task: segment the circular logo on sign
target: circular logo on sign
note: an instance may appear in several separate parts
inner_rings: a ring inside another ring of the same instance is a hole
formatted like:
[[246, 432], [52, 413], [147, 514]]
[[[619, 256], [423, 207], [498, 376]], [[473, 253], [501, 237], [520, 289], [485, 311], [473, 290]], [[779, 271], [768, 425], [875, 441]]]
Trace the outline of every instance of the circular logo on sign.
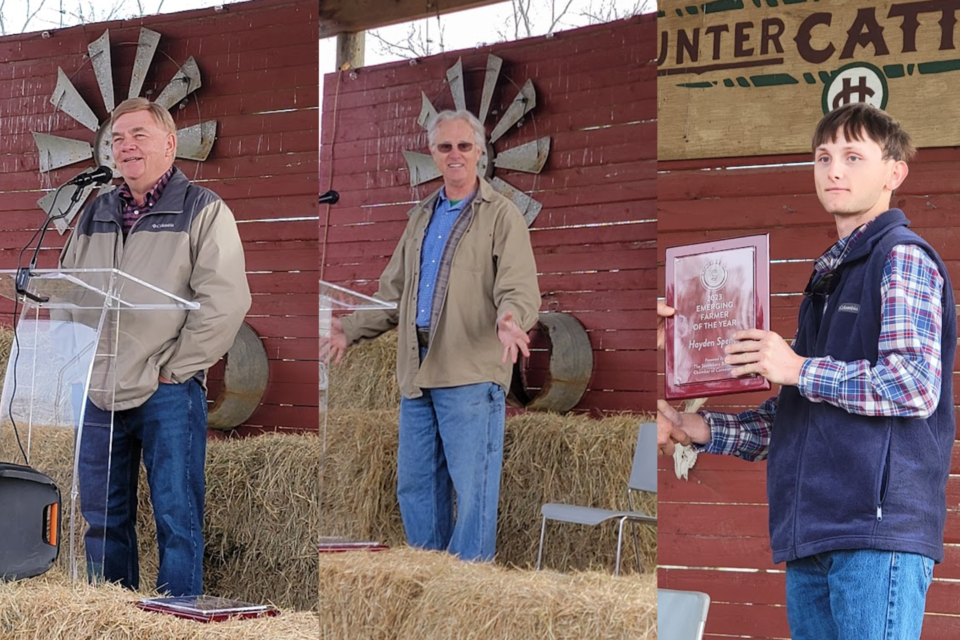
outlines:
[[726, 280], [727, 274], [725, 269], [719, 260], [715, 260], [706, 264], [701, 271], [700, 278], [701, 284], [706, 288], [710, 290], [716, 290], [722, 287]]
[[856, 62], [844, 66], [837, 70], [826, 83], [822, 95], [822, 108], [824, 115], [843, 105], [858, 102], [864, 102], [882, 110], [886, 107], [888, 96], [888, 90], [885, 77], [882, 71], [875, 66], [868, 63]]

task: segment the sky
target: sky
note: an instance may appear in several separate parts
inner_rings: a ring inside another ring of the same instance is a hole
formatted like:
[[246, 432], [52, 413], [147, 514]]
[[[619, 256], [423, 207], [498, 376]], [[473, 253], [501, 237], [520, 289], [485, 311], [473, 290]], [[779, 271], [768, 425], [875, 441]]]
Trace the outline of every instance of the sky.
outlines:
[[[490, 44], [505, 40], [497, 30], [504, 31], [512, 13], [510, 0], [497, 4], [451, 13], [415, 23], [428, 30], [437, 46], [439, 29], [443, 30], [444, 50], [457, 50]], [[555, 31], [561, 31], [591, 24], [587, 14], [597, 12], [603, 4], [613, 5], [621, 14], [632, 11], [639, 0], [570, 0], [570, 7]], [[403, 59], [401, 56], [381, 51], [382, 47], [369, 33], [366, 38], [365, 65], [371, 66]], [[320, 75], [336, 71], [336, 45], [335, 38], [320, 40]], [[548, 0], [534, 2], [542, 8], [532, 15], [534, 31], [533, 35], [544, 35], [549, 25]], [[391, 42], [402, 42], [409, 32], [411, 22], [375, 30], [380, 37]], [[648, 0], [646, 12], [654, 11], [657, 3]], [[512, 33], [507, 33], [508, 39], [514, 39]], [[565, 0], [557, 0], [558, 5], [564, 4]]]
[[73, 26], [78, 24], [135, 17], [213, 7], [235, 3], [239, 0], [0, 0], [0, 15], [3, 19], [3, 34], [10, 34], [34, 32]]

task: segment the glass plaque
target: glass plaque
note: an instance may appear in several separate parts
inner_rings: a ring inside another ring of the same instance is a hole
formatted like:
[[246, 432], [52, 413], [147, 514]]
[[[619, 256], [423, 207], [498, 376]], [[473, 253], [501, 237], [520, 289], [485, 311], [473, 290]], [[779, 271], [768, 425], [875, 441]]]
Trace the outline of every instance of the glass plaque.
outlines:
[[767, 234], [670, 248], [666, 249], [666, 303], [676, 310], [674, 317], [666, 319], [665, 368], [665, 398], [670, 399], [696, 398], [770, 389], [770, 383], [764, 377], [753, 375], [734, 378], [730, 373], [734, 366], [724, 364], [724, 346], [734, 341], [732, 337], [737, 331], [752, 328], [769, 330], [769, 252]]

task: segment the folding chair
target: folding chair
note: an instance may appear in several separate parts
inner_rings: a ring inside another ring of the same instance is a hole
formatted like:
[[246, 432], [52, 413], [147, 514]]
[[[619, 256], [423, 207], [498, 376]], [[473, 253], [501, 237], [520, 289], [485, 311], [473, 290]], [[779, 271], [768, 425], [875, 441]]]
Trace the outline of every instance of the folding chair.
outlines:
[[710, 601], [709, 595], [700, 592], [663, 589], [658, 589], [657, 607], [658, 623], [658, 629], [657, 636], [659, 640], [702, 640]]
[[[639, 428], [636, 448], [627, 491], [630, 510], [622, 511], [553, 503], [544, 504], [541, 509], [542, 517], [541, 533], [537, 561], [537, 570], [541, 569], [545, 530], [547, 520], [593, 526], [612, 520], [618, 520], [618, 532], [615, 575], [619, 575], [621, 560], [623, 529], [626, 521], [656, 526], [657, 518], [636, 510], [633, 499], [632, 491], [642, 491], [657, 494], [656, 448], [656, 423], [642, 423]], [[638, 536], [634, 527], [634, 541], [639, 571], [643, 571], [640, 559]]]

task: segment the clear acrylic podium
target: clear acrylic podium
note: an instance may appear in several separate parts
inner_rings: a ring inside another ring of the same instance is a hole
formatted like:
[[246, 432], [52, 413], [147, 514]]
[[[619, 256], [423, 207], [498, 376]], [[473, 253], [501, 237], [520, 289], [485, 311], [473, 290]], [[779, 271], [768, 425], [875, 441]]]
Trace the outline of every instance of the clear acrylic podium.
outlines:
[[[333, 316], [361, 310], [370, 310], [379, 309], [384, 310], [397, 308], [394, 303], [390, 303], [320, 280], [319, 285], [319, 332], [321, 352], [330, 335]], [[328, 364], [321, 356], [319, 374], [319, 402], [322, 423], [321, 429], [325, 434], [328, 384]]]
[[[323, 480], [327, 457], [327, 399], [329, 387], [328, 369], [333, 363], [327, 363], [325, 346], [330, 338], [333, 317], [361, 310], [380, 310], [395, 309], [396, 305], [320, 280], [319, 285], [319, 327], [320, 347], [319, 370], [319, 412], [321, 443], [320, 478], [320, 488], [319, 503], [322, 509], [325, 503], [323, 493], [324, 485]], [[321, 519], [321, 540], [325, 538]]]
[[[30, 464], [31, 447], [46, 444], [55, 452], [57, 441], [71, 440], [72, 459], [61, 461], [63, 469], [36, 469], [55, 478], [69, 474], [70, 490], [61, 548], [66, 540], [70, 576], [77, 578], [79, 540], [84, 536], [77, 514], [79, 493], [78, 466], [87, 398], [104, 410], [112, 409], [117, 390], [116, 354], [122, 339], [135, 339], [138, 318], [147, 313], [171, 314], [179, 318], [187, 310], [200, 308], [197, 303], [188, 301], [115, 269], [76, 269], [72, 270], [33, 270], [24, 288], [28, 295], [16, 293], [16, 271], [0, 270], [0, 296], [13, 300], [19, 313], [0, 398], [0, 459]], [[107, 427], [113, 437], [112, 417]]]

